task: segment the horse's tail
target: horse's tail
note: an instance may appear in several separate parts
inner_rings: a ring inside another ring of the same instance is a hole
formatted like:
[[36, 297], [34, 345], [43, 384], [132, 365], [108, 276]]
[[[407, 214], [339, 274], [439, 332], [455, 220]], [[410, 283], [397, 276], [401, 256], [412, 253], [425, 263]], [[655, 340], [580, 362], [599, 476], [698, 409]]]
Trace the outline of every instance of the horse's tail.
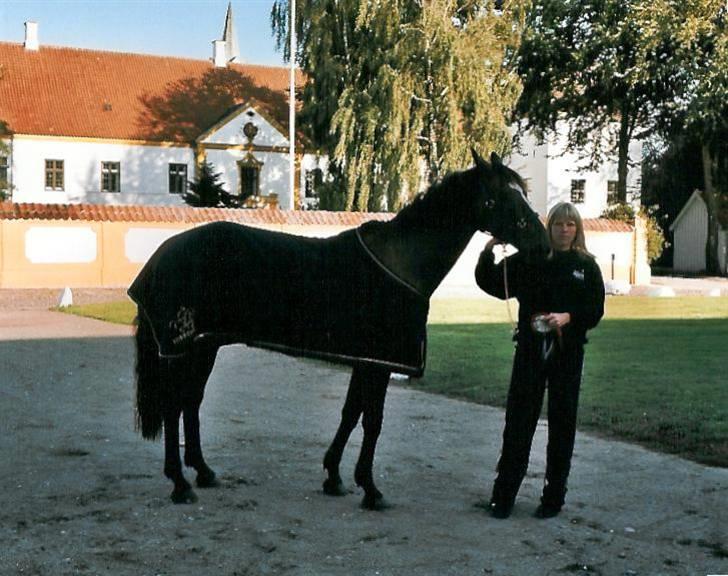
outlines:
[[148, 439], [154, 439], [160, 436], [162, 428], [162, 386], [160, 370], [160, 360], [157, 344], [153, 334], [151, 325], [140, 309], [136, 321], [135, 343], [136, 347], [136, 428], [141, 431], [142, 437]]

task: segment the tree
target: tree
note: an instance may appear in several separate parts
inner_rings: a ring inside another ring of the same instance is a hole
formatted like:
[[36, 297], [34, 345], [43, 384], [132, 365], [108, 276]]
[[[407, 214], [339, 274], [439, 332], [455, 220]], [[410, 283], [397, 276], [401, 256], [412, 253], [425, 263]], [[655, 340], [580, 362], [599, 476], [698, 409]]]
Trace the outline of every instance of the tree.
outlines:
[[196, 207], [231, 207], [236, 208], [241, 206], [244, 198], [234, 196], [227, 192], [219, 181], [222, 174], [214, 172], [213, 164], [205, 162], [201, 165], [199, 174], [196, 180], [188, 184], [190, 191], [184, 194], [183, 198], [187, 204]]
[[[502, 10], [494, 10], [494, 2], [482, 0], [298, 0], [296, 29], [299, 49], [294, 57], [309, 80], [301, 94], [300, 122], [312, 142], [329, 157], [329, 172], [334, 182], [326, 188], [342, 190], [344, 208], [362, 210], [396, 209], [418, 191], [423, 174], [428, 182], [468, 162], [469, 147], [506, 152], [510, 146], [509, 119], [521, 89], [518, 77], [503, 64], [516, 48], [524, 18], [524, 0], [505, 3]], [[279, 43], [288, 59], [289, 0], [275, 0], [271, 21]]]
[[529, 14], [518, 56], [518, 69], [525, 86], [518, 108], [519, 118], [542, 139], [548, 131], [554, 131], [558, 120], [568, 119], [568, 151], [580, 153], [590, 168], [594, 168], [608, 156], [616, 154], [618, 161], [617, 198], [622, 204], [627, 200], [627, 179], [630, 142], [636, 137], [644, 137], [654, 126], [654, 110], [660, 103], [671, 100], [674, 93], [666, 81], [673, 76], [672, 61], [661, 61], [659, 57], [641, 59], [643, 38], [638, 16], [646, 2], [639, 0], [535, 0]]
[[[238, 68], [212, 68], [200, 76], [189, 76], [181, 78], [167, 85], [163, 94], [146, 94], [139, 98], [143, 107], [137, 125], [141, 139], [160, 140], [179, 142], [194, 142], [196, 138], [243, 102], [243, 98], [256, 100], [259, 106], [264, 106], [274, 117], [277, 111], [286, 109], [286, 101], [285, 94], [266, 87], [257, 85], [251, 77]], [[288, 119], [280, 118], [282, 122]]]
[[721, 222], [728, 226], [728, 8], [723, 0], [698, 0], [688, 3], [677, 3], [666, 0], [653, 0], [644, 6], [639, 15], [645, 59], [656, 53], [663, 54], [665, 59], [673, 62], [667, 68], [674, 72], [670, 80], [674, 98], [664, 103], [657, 109], [662, 135], [679, 144], [686, 141], [698, 142], [703, 171], [703, 195], [708, 211], [708, 238], [706, 244], [706, 263], [708, 273], [720, 273], [718, 247]]

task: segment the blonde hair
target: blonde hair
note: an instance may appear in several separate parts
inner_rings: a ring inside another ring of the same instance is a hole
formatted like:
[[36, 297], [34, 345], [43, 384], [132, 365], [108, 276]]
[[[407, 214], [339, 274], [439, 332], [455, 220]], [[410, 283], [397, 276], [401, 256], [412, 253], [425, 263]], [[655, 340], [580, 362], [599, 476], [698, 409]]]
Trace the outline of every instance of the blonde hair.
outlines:
[[548, 215], [547, 222], [547, 226], [549, 241], [552, 242], [552, 233], [551, 226], [554, 221], [558, 219], [567, 220], [573, 220], [576, 224], [576, 236], [571, 246], [571, 250], [577, 251], [591, 256], [586, 247], [583, 221], [580, 214], [575, 206], [569, 202], [560, 202], [551, 209]]

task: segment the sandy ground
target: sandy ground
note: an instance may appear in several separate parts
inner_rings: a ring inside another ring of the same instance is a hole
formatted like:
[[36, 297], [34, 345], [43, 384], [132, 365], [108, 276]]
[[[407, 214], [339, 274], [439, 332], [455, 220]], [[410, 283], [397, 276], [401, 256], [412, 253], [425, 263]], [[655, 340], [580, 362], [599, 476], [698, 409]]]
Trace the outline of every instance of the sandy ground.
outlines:
[[[533, 518], [542, 482], [545, 427], [539, 424], [530, 470], [511, 519], [492, 520], [478, 504], [488, 497], [498, 452], [503, 415], [499, 410], [441, 398], [392, 385], [375, 465], [379, 485], [394, 507], [382, 513], [359, 510], [360, 491], [338, 499], [322, 495], [321, 459], [337, 425], [349, 375], [341, 369], [241, 347], [221, 349], [202, 411], [203, 441], [208, 461], [222, 479], [222, 488], [198, 491], [199, 501], [192, 505], [172, 505], [167, 498], [172, 485], [162, 476], [162, 445], [141, 440], [133, 430], [132, 344], [128, 328], [42, 311], [0, 312], [0, 454], [0, 575], [9, 575], [290, 575], [647, 575], [728, 574], [728, 470], [710, 468], [629, 445], [578, 434], [568, 502], [560, 517], [546, 521]], [[361, 435], [356, 432], [341, 468], [350, 484]]]

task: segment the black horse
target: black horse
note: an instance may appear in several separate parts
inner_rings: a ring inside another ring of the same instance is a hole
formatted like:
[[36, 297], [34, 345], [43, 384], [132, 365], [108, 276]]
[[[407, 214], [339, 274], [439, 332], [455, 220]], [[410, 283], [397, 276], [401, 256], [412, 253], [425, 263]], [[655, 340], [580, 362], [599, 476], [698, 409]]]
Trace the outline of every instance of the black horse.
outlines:
[[328, 239], [305, 238], [223, 222], [198, 227], [169, 239], [156, 251], [128, 291], [138, 306], [136, 345], [137, 422], [144, 438], [165, 437], [165, 475], [174, 482], [173, 503], [195, 502], [196, 496], [184, 476], [179, 453], [179, 418], [183, 415], [185, 442], [184, 464], [197, 470], [197, 487], [217, 486], [216, 477], [203, 458], [200, 442], [199, 407], [219, 346], [235, 343], [349, 364], [353, 369], [338, 431], [324, 458], [324, 492], [333, 496], [346, 493], [338, 469], [348, 438], [362, 416], [363, 441], [355, 472], [355, 483], [364, 489], [363, 508], [382, 509], [386, 504], [373, 479], [373, 458], [382, 423], [386, 391], [391, 371], [420, 376], [424, 370], [427, 314], [431, 295], [459, 257], [476, 230], [488, 231], [529, 254], [544, 254], [549, 245], [544, 227], [524, 197], [525, 182], [493, 153], [489, 163], [473, 152], [475, 167], [452, 174], [413, 201], [388, 222], [371, 222]]

